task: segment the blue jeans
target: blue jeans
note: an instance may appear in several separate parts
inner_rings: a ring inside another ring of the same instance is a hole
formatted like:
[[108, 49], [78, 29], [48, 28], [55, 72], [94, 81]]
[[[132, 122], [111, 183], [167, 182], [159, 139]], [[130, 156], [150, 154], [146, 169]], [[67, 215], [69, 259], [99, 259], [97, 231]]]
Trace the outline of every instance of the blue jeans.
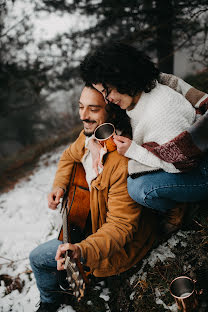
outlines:
[[204, 200], [208, 200], [208, 155], [207, 153], [197, 168], [185, 173], [177, 173], [175, 174], [162, 171], [151, 173], [146, 174], [137, 178], [133, 179], [130, 176], [127, 181], [128, 185], [128, 192], [131, 198], [142, 205], [153, 209], [163, 213], [167, 211], [175, 206], [177, 202], [195, 202]]
[[57, 281], [56, 272], [57, 263], [55, 259], [57, 249], [60, 244], [63, 244], [63, 242], [56, 239], [53, 239], [36, 247], [30, 254], [29, 257], [31, 266], [36, 279], [37, 286], [39, 290], [40, 294], [40, 299], [42, 302], [53, 303], [58, 299], [60, 295], [57, 291], [60, 291], [59, 285]]

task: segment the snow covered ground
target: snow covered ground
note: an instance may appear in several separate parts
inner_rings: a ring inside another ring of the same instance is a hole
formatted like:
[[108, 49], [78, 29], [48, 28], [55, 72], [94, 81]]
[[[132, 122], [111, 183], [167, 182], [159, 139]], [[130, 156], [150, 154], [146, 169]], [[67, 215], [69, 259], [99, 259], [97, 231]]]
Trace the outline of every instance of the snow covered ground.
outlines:
[[[0, 274], [7, 274], [13, 277], [19, 276], [21, 280], [25, 282], [22, 292], [15, 290], [5, 296], [5, 286], [3, 281], [1, 281], [0, 292], [0, 311], [5, 312], [9, 311], [18, 312], [23, 312], [34, 311], [35, 304], [39, 301], [39, 294], [35, 284], [33, 274], [28, 274], [27, 271], [31, 270], [29, 263], [28, 256], [32, 249], [41, 243], [53, 238], [57, 237], [57, 230], [61, 221], [59, 211], [53, 211], [47, 208], [47, 195], [51, 188], [54, 176], [56, 170], [57, 162], [64, 147], [60, 147], [55, 153], [50, 153], [46, 155], [42, 156], [32, 176], [20, 181], [13, 190], [0, 196]], [[68, 307], [62, 311], [75, 311]]]
[[[53, 238], [57, 237], [58, 229], [61, 223], [61, 218], [58, 210], [54, 211], [47, 208], [47, 195], [51, 188], [58, 160], [65, 147], [64, 145], [56, 150], [41, 157], [32, 175], [24, 179], [17, 184], [13, 190], [0, 196], [0, 278], [4, 273], [15, 278], [20, 277], [20, 282], [24, 283], [21, 293], [16, 289], [5, 295], [6, 290], [6, 286], [3, 280], [1, 280], [0, 291], [0, 312], [26, 312], [35, 310], [35, 306], [39, 300], [39, 294], [36, 286], [34, 277], [30, 267], [28, 257], [31, 250], [41, 243]], [[171, 248], [177, 245], [184, 233], [179, 233], [153, 251], [148, 258], [144, 260], [141, 269], [136, 275], [132, 276], [130, 281], [133, 285], [135, 278], [146, 279], [145, 267], [147, 263], [152, 267], [158, 261], [162, 262], [168, 257], [174, 257]], [[160, 293], [155, 289], [157, 303], [162, 305], [165, 310], [176, 311], [176, 306], [166, 307], [160, 299]], [[106, 311], [108, 311], [107, 304], [109, 297], [108, 289], [104, 288], [100, 296], [106, 301]], [[75, 310], [68, 305], [59, 310], [65, 312], [71, 312]], [[130, 294], [133, 300], [134, 293]]]

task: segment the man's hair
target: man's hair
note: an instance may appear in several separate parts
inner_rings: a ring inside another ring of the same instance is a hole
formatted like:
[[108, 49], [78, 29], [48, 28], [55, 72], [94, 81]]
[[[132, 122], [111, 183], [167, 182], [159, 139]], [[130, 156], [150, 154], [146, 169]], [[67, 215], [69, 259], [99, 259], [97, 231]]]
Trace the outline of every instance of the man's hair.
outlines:
[[118, 42], [112, 42], [99, 47], [93, 52], [87, 55], [80, 65], [81, 76], [86, 85], [90, 86], [93, 84], [101, 83], [105, 87], [109, 85], [115, 87], [119, 93], [126, 94], [133, 96], [137, 95], [140, 91], [149, 92], [155, 87], [159, 74], [159, 71], [151, 60], [145, 54], [134, 47]]
[[121, 135], [126, 136], [130, 138], [132, 138], [132, 130], [130, 122], [130, 119], [126, 113], [126, 111], [121, 109], [118, 105], [114, 104], [109, 102], [106, 106], [105, 108], [108, 114], [108, 118], [107, 122], [113, 123], [115, 127], [115, 129], [121, 131]]

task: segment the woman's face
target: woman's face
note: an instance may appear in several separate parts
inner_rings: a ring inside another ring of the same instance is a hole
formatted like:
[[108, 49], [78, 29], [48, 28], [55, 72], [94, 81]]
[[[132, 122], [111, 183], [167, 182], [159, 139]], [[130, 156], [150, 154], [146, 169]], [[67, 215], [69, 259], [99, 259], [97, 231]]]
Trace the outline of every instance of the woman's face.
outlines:
[[110, 101], [111, 102], [119, 106], [120, 106], [121, 109], [128, 109], [132, 104], [136, 104], [140, 96], [140, 94], [138, 98], [138, 95], [134, 97], [132, 97], [127, 94], [122, 94], [117, 91], [116, 88], [112, 87], [104, 88], [104, 86], [100, 83], [96, 84], [93, 84], [93, 87], [103, 94], [103, 96], [106, 102]]

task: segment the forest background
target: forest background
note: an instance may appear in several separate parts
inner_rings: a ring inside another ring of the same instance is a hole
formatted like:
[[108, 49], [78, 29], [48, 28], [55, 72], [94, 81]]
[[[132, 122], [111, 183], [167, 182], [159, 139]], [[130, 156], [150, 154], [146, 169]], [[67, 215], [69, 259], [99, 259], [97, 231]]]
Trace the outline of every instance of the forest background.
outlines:
[[176, 0], [130, 0], [60, 0], [56, 1], [48, 0], [0, 0], [0, 165], [0, 173], [5, 185], [5, 177], [10, 184], [16, 168], [32, 161], [42, 153], [68, 140], [72, 130], [79, 126], [78, 107], [77, 103], [82, 86], [82, 82], [79, 77], [79, 64], [88, 51], [105, 42], [112, 40], [117, 40], [135, 45], [144, 50], [158, 65], [162, 72], [177, 74], [202, 90], [207, 91], [208, 37], [208, 10], [207, 1], [203, 0], [182, 1]]

